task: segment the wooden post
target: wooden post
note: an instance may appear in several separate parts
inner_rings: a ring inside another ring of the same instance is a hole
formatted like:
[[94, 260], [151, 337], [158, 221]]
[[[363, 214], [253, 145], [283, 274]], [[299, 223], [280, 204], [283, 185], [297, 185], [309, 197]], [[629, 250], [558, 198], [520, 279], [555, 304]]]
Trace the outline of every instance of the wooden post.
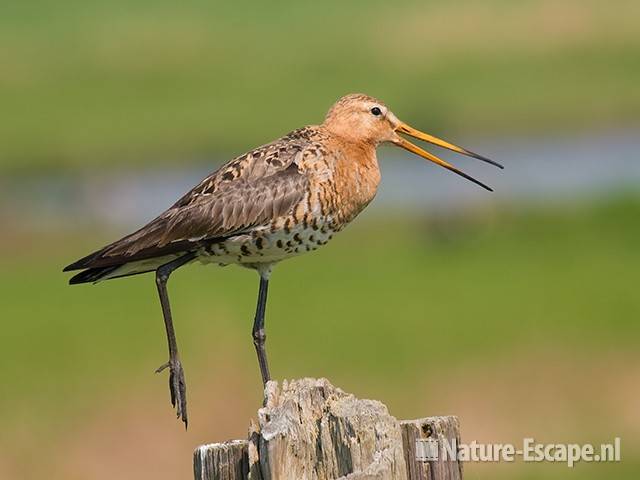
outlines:
[[[458, 461], [443, 459], [444, 442], [459, 441], [459, 425], [456, 417], [432, 417], [416, 420], [398, 422], [381, 402], [370, 400], [361, 400], [331, 385], [327, 379], [307, 379], [283, 381], [281, 388], [276, 382], [269, 382], [265, 389], [265, 406], [258, 411], [258, 426], [251, 422], [248, 439], [200, 446], [194, 452], [194, 474], [196, 480], [369, 480], [462, 480], [462, 467]], [[431, 442], [439, 453], [437, 459], [420, 459], [415, 442]]]

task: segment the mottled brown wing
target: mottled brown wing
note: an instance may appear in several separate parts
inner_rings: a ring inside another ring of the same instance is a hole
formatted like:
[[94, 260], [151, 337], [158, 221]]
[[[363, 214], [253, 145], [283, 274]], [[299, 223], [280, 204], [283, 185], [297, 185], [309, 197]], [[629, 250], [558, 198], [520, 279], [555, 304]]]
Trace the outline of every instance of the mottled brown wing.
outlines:
[[218, 240], [240, 233], [258, 225], [268, 225], [271, 220], [287, 213], [303, 198], [307, 190], [308, 180], [299, 170], [298, 162], [309, 142], [287, 136], [271, 144], [263, 146], [229, 162], [207, 177], [171, 207], [139, 230], [66, 267], [64, 271], [95, 267], [106, 267], [178, 252], [188, 251], [206, 242]]

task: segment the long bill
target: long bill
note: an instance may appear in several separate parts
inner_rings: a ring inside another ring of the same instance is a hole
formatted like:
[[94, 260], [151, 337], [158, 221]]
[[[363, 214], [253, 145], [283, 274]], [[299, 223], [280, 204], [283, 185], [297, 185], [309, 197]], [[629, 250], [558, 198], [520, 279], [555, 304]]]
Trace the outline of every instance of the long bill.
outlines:
[[401, 122], [400, 125], [395, 128], [396, 132], [403, 133], [435, 145], [467, 156], [472, 157], [495, 166], [501, 169], [505, 168], [501, 164], [488, 158], [468, 150], [452, 144], [436, 137], [420, 131], [411, 127]]
[[[493, 189], [485, 184], [465, 173], [449, 163], [426, 151], [403, 138], [399, 136], [392, 142], [405, 149], [445, 168], [482, 187], [489, 191], [493, 191]], [[491, 160], [435, 137], [412, 128], [402, 123], [394, 130], [399, 133], [404, 133], [413, 137], [462, 154], [476, 158], [503, 169], [503, 166]]]

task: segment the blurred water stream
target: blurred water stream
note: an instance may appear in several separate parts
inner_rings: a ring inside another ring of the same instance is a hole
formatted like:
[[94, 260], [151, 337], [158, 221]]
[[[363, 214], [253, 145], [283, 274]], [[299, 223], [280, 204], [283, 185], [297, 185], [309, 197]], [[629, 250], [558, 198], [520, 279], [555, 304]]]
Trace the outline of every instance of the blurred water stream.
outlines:
[[[630, 129], [554, 138], [528, 138], [452, 139], [463, 145], [503, 163], [506, 170], [499, 170], [481, 162], [444, 151], [435, 152], [495, 188], [495, 193], [491, 194], [434, 165], [426, 164], [422, 159], [390, 147], [381, 148], [378, 155], [383, 173], [383, 179], [371, 215], [389, 210], [410, 211], [417, 209], [428, 212], [513, 202], [554, 202], [573, 201], [623, 190], [636, 190], [640, 184], [640, 136], [637, 130]], [[11, 176], [0, 179], [0, 218], [6, 223], [46, 230], [56, 226], [83, 228], [97, 224], [118, 228], [140, 225], [167, 207], [221, 162], [217, 160], [191, 163], [187, 168], [133, 169], [101, 169], [77, 173], [67, 172]]]

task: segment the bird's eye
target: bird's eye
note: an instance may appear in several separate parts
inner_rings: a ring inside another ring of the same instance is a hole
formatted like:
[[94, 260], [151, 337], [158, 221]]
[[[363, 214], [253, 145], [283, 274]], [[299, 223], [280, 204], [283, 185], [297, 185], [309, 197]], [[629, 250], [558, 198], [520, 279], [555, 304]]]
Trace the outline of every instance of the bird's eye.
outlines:
[[373, 107], [370, 111], [374, 116], [378, 116], [382, 113], [380, 108], [378, 107]]

